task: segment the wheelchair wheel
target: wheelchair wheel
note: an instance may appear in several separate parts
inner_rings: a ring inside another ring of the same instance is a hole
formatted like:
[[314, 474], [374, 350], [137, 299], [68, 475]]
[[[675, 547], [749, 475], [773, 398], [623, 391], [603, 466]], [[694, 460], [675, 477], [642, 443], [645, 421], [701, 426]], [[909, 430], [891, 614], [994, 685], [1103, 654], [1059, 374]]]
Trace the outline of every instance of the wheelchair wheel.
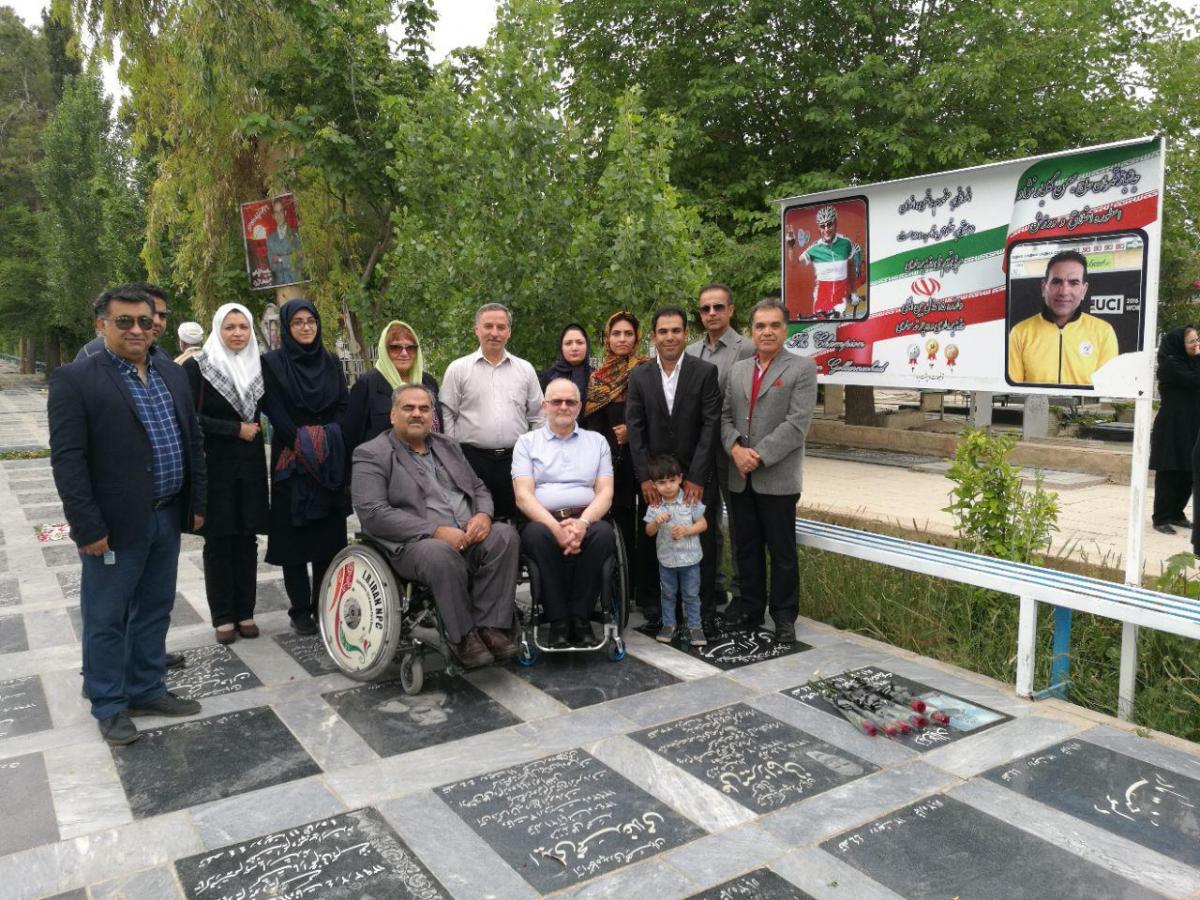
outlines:
[[619, 528], [614, 527], [615, 548], [614, 559], [615, 577], [613, 578], [611, 604], [611, 621], [618, 626], [618, 633], [623, 633], [628, 624], [630, 601], [631, 562]]
[[418, 652], [410, 652], [403, 657], [400, 669], [400, 680], [403, 691], [408, 695], [415, 695], [419, 693], [423, 685], [423, 662]]
[[618, 662], [624, 659], [626, 655], [626, 645], [623, 638], [617, 636], [609, 647], [609, 657], [612, 662]]
[[335, 556], [322, 580], [318, 621], [325, 649], [340, 671], [355, 680], [372, 681], [383, 675], [393, 663], [402, 635], [401, 601], [398, 583], [385, 557], [377, 550], [365, 544], [347, 546]]
[[539, 654], [537, 647], [527, 637], [523, 631], [520, 636], [518, 644], [519, 648], [518, 663], [525, 667], [530, 667], [535, 664]]

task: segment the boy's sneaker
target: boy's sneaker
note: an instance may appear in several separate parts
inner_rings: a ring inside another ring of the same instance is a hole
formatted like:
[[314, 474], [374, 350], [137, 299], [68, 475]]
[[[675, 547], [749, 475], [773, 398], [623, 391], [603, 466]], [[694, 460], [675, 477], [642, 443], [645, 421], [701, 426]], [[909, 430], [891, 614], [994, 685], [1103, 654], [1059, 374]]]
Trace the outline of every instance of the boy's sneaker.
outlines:
[[663, 625], [656, 635], [656, 640], [659, 642], [670, 644], [674, 638], [676, 630], [675, 626], [667, 625]]
[[702, 627], [689, 628], [689, 640], [692, 647], [701, 647], [706, 646], [708, 642], [706, 638], [705, 632]]

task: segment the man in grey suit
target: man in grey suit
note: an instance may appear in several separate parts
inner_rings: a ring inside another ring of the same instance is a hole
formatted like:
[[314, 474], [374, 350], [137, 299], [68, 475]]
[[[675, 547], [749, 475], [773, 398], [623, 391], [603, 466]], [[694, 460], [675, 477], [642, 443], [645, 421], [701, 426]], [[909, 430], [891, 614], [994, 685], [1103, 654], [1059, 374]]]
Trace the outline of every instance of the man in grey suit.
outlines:
[[810, 359], [792, 354], [782, 349], [787, 336], [787, 309], [777, 300], [762, 300], [752, 310], [750, 322], [755, 357], [735, 363], [730, 372], [722, 413], [722, 444], [729, 456], [730, 513], [736, 529], [742, 598], [727, 612], [727, 625], [736, 631], [759, 628], [767, 607], [765, 549], [770, 553], [770, 611], [778, 643], [792, 643], [795, 639], [794, 622], [798, 613], [798, 572], [794, 534], [795, 509], [801, 490], [805, 438], [814, 409], [817, 391], [816, 366]]
[[402, 578], [426, 583], [435, 598], [452, 651], [466, 669], [516, 657], [518, 650], [505, 631], [512, 626], [520, 542], [513, 526], [492, 522], [493, 499], [455, 441], [431, 430], [435, 398], [423, 385], [403, 385], [393, 393], [391, 416], [392, 429], [359, 446], [353, 454], [352, 501], [364, 532], [388, 548], [391, 565]]
[[[725, 284], [714, 282], [701, 288], [698, 295], [698, 308], [699, 320], [705, 330], [705, 336], [686, 347], [686, 353], [716, 366], [718, 371], [718, 386], [720, 397], [724, 398], [730, 370], [734, 363], [754, 355], [754, 344], [735, 330], [731, 324], [734, 308], [731, 289]], [[716, 480], [720, 491], [713, 493], [713, 502], [707, 505], [707, 519], [715, 525], [710, 530], [714, 553], [718, 561], [724, 557], [724, 542], [721, 525], [724, 510], [729, 508], [728, 458], [724, 452], [718, 452], [716, 459]], [[729, 589], [735, 602], [740, 596], [740, 584], [737, 554], [736, 529], [731, 515], [728, 525], [733, 576]], [[726, 588], [719, 567], [715, 575], [714, 590], [719, 596], [719, 603], [723, 605]]]

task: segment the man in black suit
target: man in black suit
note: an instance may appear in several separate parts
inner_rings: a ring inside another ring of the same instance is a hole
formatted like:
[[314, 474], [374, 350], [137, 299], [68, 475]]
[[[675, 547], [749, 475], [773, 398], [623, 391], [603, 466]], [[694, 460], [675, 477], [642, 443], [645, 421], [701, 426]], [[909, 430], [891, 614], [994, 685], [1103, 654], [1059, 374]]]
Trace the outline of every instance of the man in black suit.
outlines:
[[130, 743], [139, 736], [129, 717], [140, 715], [188, 716], [200, 710], [198, 703], [171, 695], [165, 688], [165, 637], [174, 600], [181, 530], [200, 528], [205, 508], [205, 466], [203, 443], [185, 374], [163, 354], [149, 355], [155, 302], [144, 291], [122, 286], [105, 292], [95, 301], [96, 326], [105, 339], [104, 350], [51, 374], [48, 407], [52, 467], [56, 485], [82, 561], [81, 600], [85, 689], [103, 737], [112, 744]]
[[[687, 341], [686, 312], [677, 306], [659, 308], [652, 320], [652, 340], [657, 350], [657, 364], [637, 366], [630, 375], [627, 396], [626, 425], [632, 460], [645, 502], [654, 505], [660, 499], [647, 470], [651, 456], [669, 453], [679, 459], [684, 471], [684, 501], [690, 504], [701, 500], [711, 510], [718, 490], [715, 474], [715, 456], [719, 446], [721, 399], [716, 366], [684, 353]], [[715, 606], [714, 589], [715, 573], [720, 563], [715, 548], [716, 523], [709, 521], [707, 530], [700, 535], [703, 558], [701, 564], [701, 613], [705, 631], [717, 638], [714, 624]], [[656, 626], [661, 610], [645, 610], [649, 624]]]

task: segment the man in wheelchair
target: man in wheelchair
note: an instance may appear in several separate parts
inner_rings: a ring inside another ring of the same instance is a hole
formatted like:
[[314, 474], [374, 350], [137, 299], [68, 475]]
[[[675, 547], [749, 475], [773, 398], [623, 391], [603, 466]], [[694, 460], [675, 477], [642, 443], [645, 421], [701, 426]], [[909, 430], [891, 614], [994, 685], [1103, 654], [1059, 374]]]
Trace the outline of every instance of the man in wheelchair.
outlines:
[[352, 501], [364, 532], [388, 550], [390, 564], [401, 578], [426, 584], [435, 598], [450, 649], [465, 669], [515, 657], [519, 650], [507, 634], [514, 617], [514, 599], [519, 563], [519, 542], [515, 528], [505, 523], [492, 523], [493, 499], [455, 441], [431, 430], [434, 400], [426, 387], [406, 384], [393, 393], [391, 415], [392, 429], [359, 446], [353, 454]]
[[610, 509], [613, 492], [613, 466], [607, 441], [598, 433], [582, 430], [576, 422], [582, 401], [577, 387], [570, 379], [555, 379], [546, 386], [544, 404], [547, 424], [520, 436], [514, 448], [512, 470], [516, 505], [527, 520], [521, 531], [521, 550], [538, 568], [541, 600], [545, 618], [550, 622], [549, 644], [553, 648], [595, 646], [598, 641], [590, 622], [590, 614], [600, 589], [603, 563], [616, 552], [612, 525], [602, 519]]

